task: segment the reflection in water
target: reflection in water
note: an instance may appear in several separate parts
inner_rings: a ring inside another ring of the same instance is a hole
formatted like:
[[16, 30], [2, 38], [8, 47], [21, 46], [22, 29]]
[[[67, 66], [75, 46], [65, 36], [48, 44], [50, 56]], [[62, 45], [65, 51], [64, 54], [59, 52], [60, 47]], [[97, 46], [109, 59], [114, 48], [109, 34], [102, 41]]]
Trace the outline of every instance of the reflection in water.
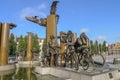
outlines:
[[[11, 71], [11, 74], [10, 71], [5, 71], [7, 72], [0, 72], [1, 73], [0, 76], [0, 80], [13, 80], [12, 77], [14, 73], [14, 71]], [[3, 73], [3, 74], [2, 75], [2, 73]]]
[[0, 75], [0, 80], [37, 80], [36, 76], [32, 73], [33, 68], [18, 68], [20, 69], [16, 69], [16, 72], [5, 75]]
[[19, 68], [19, 69], [16, 75], [15, 74], [15, 79], [22, 80], [37, 80], [36, 76], [32, 73], [32, 69], [34, 68]]

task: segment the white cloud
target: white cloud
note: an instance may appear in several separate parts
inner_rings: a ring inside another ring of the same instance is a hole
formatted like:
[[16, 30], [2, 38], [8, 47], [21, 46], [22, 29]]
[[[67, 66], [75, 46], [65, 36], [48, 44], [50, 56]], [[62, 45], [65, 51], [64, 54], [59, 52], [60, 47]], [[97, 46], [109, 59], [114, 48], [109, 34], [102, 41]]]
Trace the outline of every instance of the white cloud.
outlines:
[[46, 9], [47, 6], [44, 4], [42, 4], [38, 6], [38, 9], [41, 10]]
[[46, 14], [42, 11], [45, 10], [47, 6], [45, 6], [47, 5], [43, 3], [35, 7], [27, 7], [23, 9], [22, 10], [20, 14], [20, 18], [25, 18], [25, 16], [33, 16], [46, 17]]
[[89, 31], [89, 29], [85, 28], [83, 28], [79, 31], [81, 32], [85, 32], [85, 33]]
[[106, 40], [108, 39], [104, 36], [98, 36], [97, 40], [102, 40], [100, 41]]

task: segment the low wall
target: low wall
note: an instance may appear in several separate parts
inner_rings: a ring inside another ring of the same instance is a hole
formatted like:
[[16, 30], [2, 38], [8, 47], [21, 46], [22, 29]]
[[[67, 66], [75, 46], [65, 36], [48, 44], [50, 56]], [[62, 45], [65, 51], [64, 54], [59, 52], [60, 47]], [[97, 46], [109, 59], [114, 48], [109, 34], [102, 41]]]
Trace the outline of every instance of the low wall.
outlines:
[[12, 64], [8, 65], [1, 65], [0, 67], [0, 71], [5, 71], [12, 70], [16, 68], [15, 64]]
[[18, 63], [17, 66], [18, 67], [31, 67], [38, 66], [40, 64], [39, 61], [22, 61]]
[[70, 78], [72, 80], [116, 80], [120, 79], [120, 76], [118, 74], [118, 70], [116, 69], [101, 69], [93, 71], [88, 72], [90, 71], [83, 71], [77, 72], [79, 71], [70, 70], [63, 68], [59, 68], [45, 67], [41, 67], [37, 66], [35, 69], [35, 72], [41, 74], [42, 75], [49, 74], [53, 75], [57, 77], [66, 78]]

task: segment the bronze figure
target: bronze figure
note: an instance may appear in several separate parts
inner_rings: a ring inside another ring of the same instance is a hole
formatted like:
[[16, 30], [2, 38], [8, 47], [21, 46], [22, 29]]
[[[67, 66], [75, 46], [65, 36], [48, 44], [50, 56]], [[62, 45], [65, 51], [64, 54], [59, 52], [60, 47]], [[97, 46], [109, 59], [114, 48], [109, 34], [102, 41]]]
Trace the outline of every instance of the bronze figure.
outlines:
[[59, 15], [56, 14], [56, 8], [58, 1], [53, 1], [52, 5], [51, 6], [50, 15], [47, 16], [47, 18], [43, 18], [37, 19], [37, 16], [31, 17], [26, 17], [26, 19], [30, 21], [38, 24], [42, 26], [46, 27], [46, 45], [47, 47], [50, 40], [50, 36], [53, 35], [56, 39], [57, 37], [57, 24], [59, 19]]
[[36, 16], [32, 17], [25, 17], [26, 19], [33, 22], [38, 24], [42, 26], [45, 26], [46, 27], [47, 22], [46, 18], [40, 18], [40, 20], [36, 18], [38, 17]]
[[52, 66], [57, 66], [57, 62], [58, 54], [58, 45], [56, 40], [54, 36], [52, 35], [50, 36], [50, 40], [48, 44], [49, 48], [48, 52], [49, 51], [48, 53], [50, 57], [49, 65]]
[[51, 6], [50, 14], [56, 14], [56, 6], [59, 1], [54, 1]]
[[[61, 40], [61, 42], [66, 44], [66, 53], [64, 55], [65, 62], [64, 66], [66, 66], [66, 63], [70, 61], [71, 61], [70, 67], [72, 68], [74, 64], [76, 69], [77, 71], [79, 69], [78, 62], [78, 57], [75, 51], [74, 42], [75, 42], [74, 39], [73, 32], [71, 31], [67, 31], [69, 32], [65, 35], [67, 36], [62, 36], [60, 42]], [[75, 62], [76, 63], [74, 63], [74, 62]]]

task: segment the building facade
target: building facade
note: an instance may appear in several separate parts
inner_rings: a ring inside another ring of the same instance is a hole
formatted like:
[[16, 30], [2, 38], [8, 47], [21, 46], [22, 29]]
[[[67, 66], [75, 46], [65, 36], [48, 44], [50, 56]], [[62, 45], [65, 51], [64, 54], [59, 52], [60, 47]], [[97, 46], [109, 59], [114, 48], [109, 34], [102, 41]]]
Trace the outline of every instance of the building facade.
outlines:
[[118, 42], [113, 44], [112, 44], [108, 46], [109, 55], [110, 54], [120, 54], [120, 42]]

